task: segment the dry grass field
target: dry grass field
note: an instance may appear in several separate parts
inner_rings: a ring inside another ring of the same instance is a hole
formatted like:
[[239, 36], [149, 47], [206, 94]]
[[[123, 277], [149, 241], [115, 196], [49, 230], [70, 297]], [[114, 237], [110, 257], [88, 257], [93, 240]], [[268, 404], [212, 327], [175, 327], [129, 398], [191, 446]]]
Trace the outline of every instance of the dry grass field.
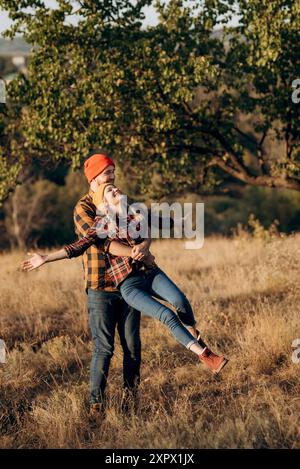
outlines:
[[186, 251], [181, 240], [161, 240], [154, 243], [152, 249], [159, 264], [183, 290], [191, 302], [201, 331], [212, 347], [225, 353], [231, 360], [220, 376], [214, 377], [199, 364], [196, 357], [177, 344], [165, 328], [151, 319], [143, 317], [141, 330], [143, 349], [142, 377], [140, 389], [141, 398], [137, 410], [124, 415], [121, 410], [122, 354], [118, 339], [111, 367], [108, 388], [108, 408], [105, 416], [96, 423], [88, 417], [89, 368], [92, 346], [89, 335], [81, 259], [66, 260], [44, 266], [39, 270], [25, 273], [18, 269], [25, 253], [15, 252], [0, 255], [0, 338], [4, 339], [8, 348], [6, 364], [0, 364], [0, 448], [300, 448], [300, 365], [292, 362], [292, 341], [300, 337], [300, 287], [299, 283], [300, 265], [299, 247], [300, 235], [266, 241], [239, 236], [233, 239], [207, 238], [201, 251]]

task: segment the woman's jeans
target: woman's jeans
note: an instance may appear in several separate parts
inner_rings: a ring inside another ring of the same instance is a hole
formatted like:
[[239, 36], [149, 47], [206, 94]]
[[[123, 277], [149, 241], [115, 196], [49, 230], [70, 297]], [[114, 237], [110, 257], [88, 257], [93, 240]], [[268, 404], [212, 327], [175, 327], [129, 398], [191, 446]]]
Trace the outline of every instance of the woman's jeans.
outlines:
[[123, 352], [123, 370], [124, 388], [134, 390], [139, 383], [140, 377], [141, 351], [141, 346], [139, 330], [140, 328], [140, 312], [130, 307], [123, 299], [119, 291], [114, 292], [102, 291], [88, 289], [88, 302], [89, 322], [94, 346], [91, 364], [90, 375], [90, 403], [103, 402], [110, 362], [114, 351], [115, 328], [117, 327]]
[[[185, 326], [195, 326], [195, 320], [191, 306], [185, 295], [181, 291], [167, 276], [160, 268], [155, 268], [148, 271], [140, 271], [131, 273], [118, 287], [125, 301], [131, 306], [137, 309], [147, 315], [157, 319], [167, 326], [177, 341], [188, 348], [197, 341], [188, 331]], [[166, 301], [176, 308], [178, 317], [172, 310], [155, 299], [152, 296]]]

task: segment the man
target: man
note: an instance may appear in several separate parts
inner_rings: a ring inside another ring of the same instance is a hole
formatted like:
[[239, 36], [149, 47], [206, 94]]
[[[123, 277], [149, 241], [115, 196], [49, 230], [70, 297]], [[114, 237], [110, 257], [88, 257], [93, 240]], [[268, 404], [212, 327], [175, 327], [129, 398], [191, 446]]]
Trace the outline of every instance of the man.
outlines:
[[[92, 415], [102, 410], [105, 400], [105, 391], [110, 363], [114, 350], [114, 340], [116, 327], [118, 331], [123, 352], [123, 372], [124, 402], [128, 401], [128, 396], [135, 395], [140, 378], [141, 346], [139, 330], [140, 326], [140, 313], [127, 305], [109, 278], [106, 272], [104, 250], [105, 240], [100, 239], [83, 254], [85, 289], [87, 294], [89, 321], [93, 342], [93, 352], [90, 371], [90, 410]], [[83, 237], [93, 224], [96, 213], [96, 208], [92, 201], [92, 196], [99, 184], [106, 182], [114, 183], [115, 177], [115, 165], [112, 159], [103, 151], [99, 152], [94, 151], [84, 163], [84, 171], [90, 186], [89, 192], [80, 199], [74, 208], [74, 220], [76, 232], [79, 238]], [[141, 245], [136, 246], [133, 258], [141, 261], [146, 253], [149, 252], [150, 239], [146, 239]], [[120, 255], [122, 255], [123, 244], [119, 243]]]

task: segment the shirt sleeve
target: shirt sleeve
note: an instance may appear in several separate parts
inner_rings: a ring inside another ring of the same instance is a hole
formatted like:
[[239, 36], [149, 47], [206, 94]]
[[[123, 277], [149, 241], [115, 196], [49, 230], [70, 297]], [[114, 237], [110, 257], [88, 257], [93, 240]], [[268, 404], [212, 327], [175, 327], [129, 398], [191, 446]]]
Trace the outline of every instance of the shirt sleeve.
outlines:
[[101, 227], [103, 224], [98, 225], [101, 221], [101, 216], [95, 216], [95, 212], [89, 207], [80, 204], [75, 207], [74, 216], [75, 230], [80, 239], [73, 243], [64, 246], [65, 251], [66, 250], [68, 258], [77, 257], [81, 255], [93, 244], [103, 248], [104, 249], [106, 245], [107, 239], [107, 234], [103, 229], [101, 237]]
[[96, 213], [96, 208], [94, 211], [87, 203], [83, 202], [79, 202], [75, 207], [74, 212], [74, 219], [75, 231], [79, 238], [80, 238], [86, 235], [88, 230], [92, 227], [95, 221]]

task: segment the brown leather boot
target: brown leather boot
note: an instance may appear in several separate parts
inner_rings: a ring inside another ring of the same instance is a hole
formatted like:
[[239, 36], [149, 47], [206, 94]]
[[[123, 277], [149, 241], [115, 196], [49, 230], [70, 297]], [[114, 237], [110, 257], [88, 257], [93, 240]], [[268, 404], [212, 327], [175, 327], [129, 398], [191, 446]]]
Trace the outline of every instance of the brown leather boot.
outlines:
[[103, 416], [105, 412], [105, 408], [103, 403], [91, 403], [90, 406], [89, 411], [89, 415], [90, 417]]
[[224, 367], [228, 362], [228, 358], [227, 360], [224, 356], [219, 356], [217, 355], [213, 352], [206, 346], [203, 352], [199, 355], [199, 359], [201, 363], [205, 364], [207, 368], [211, 370], [214, 374], [218, 374]]
[[219, 373], [224, 366], [228, 363], [228, 359], [223, 356], [219, 356], [210, 350], [206, 343], [205, 343], [201, 337], [199, 330], [191, 328], [189, 328], [190, 333], [197, 339], [199, 345], [204, 349], [202, 353], [199, 357], [200, 362], [204, 363], [211, 371], [215, 374]]

